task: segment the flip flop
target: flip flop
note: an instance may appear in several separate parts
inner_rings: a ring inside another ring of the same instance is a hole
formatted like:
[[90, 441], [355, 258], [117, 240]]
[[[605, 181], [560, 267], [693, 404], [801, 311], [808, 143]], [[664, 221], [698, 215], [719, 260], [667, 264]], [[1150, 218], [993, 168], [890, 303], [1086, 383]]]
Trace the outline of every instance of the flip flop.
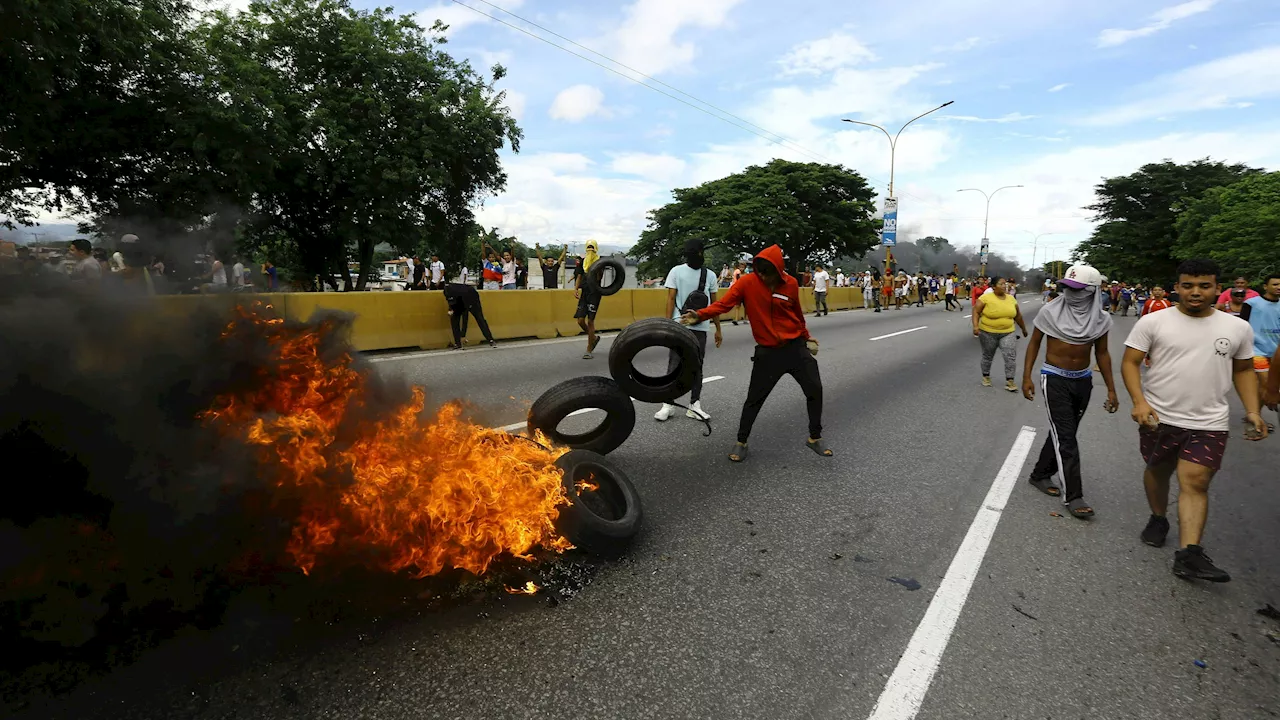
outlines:
[[742, 462], [747, 459], [749, 452], [747, 444], [741, 443], [736, 443], [728, 456], [731, 462]]
[[1094, 516], [1094, 510], [1081, 498], [1077, 498], [1066, 503], [1066, 506], [1072, 516], [1082, 520], [1090, 518]]
[[1056, 497], [1060, 495], [1060, 489], [1052, 483], [1050, 478], [1043, 478], [1039, 479], [1030, 479], [1029, 483], [1034, 487], [1047, 495]]
[[588, 352], [583, 354], [582, 359], [586, 360], [590, 360], [593, 359], [593, 354], [590, 352]]
[[822, 457], [833, 457], [833, 452], [825, 446], [825, 442], [821, 439], [814, 441], [806, 440], [806, 446]]

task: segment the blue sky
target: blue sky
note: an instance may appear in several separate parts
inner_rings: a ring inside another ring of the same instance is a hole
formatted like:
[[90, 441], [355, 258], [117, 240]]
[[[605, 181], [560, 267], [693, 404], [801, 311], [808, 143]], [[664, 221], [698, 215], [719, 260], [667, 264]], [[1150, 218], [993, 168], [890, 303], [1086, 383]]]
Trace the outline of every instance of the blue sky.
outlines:
[[[984, 199], [959, 188], [1024, 184], [1025, 188], [1004, 190], [991, 202], [991, 248], [1030, 263], [1034, 236], [1041, 233], [1037, 261], [1065, 253], [1092, 230], [1085, 206], [1097, 181], [1167, 157], [1182, 162], [1204, 156], [1274, 168], [1280, 165], [1280, 4], [1272, 0], [1041, 0], [1011, 3], [1007, 0], [637, 0], [618, 2], [575, 0], [491, 0], [495, 4], [794, 142], [777, 145], [487, 18], [452, 1], [403, 1], [395, 10], [417, 14], [424, 26], [439, 18], [450, 24], [448, 50], [483, 68], [500, 61], [511, 71], [501, 84], [526, 134], [521, 152], [503, 157], [510, 179], [506, 192], [485, 202], [479, 219], [527, 242], [598, 240], [618, 247], [634, 244], [649, 210], [670, 200], [670, 192], [777, 158], [839, 162], [864, 174], [884, 197], [889, 178], [889, 143], [880, 131], [839, 122], [842, 116], [893, 127], [950, 99], [955, 104], [910, 126], [902, 135], [897, 156], [900, 240], [933, 234], [975, 246], [982, 236]], [[461, 2], [566, 46], [563, 41], [477, 0]]]

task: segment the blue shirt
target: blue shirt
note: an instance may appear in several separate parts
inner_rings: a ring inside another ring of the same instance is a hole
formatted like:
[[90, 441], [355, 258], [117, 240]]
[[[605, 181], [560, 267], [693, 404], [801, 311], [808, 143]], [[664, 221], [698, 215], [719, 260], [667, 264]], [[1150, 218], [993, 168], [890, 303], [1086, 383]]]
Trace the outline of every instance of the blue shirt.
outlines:
[[[676, 299], [673, 319], [679, 319], [681, 314], [680, 309], [684, 304], [689, 294], [697, 288], [701, 270], [696, 270], [685, 264], [671, 268], [663, 284], [664, 288], [676, 290]], [[709, 299], [713, 298], [717, 288], [717, 278], [715, 273], [707, 269], [706, 276], [706, 284], [703, 290]], [[710, 319], [687, 327], [691, 330], [706, 332], [710, 330]]]
[[1273, 356], [1280, 341], [1280, 301], [1272, 302], [1260, 296], [1248, 299], [1245, 304], [1250, 307], [1249, 323], [1254, 332], [1254, 355], [1269, 358]]

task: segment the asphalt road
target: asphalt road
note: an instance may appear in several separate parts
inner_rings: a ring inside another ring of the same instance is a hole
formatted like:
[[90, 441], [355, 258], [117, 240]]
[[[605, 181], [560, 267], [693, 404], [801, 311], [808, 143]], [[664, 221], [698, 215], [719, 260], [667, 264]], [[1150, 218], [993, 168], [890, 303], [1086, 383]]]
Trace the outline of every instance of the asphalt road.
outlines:
[[[245, 653], [183, 637], [155, 651], [152, 658], [31, 713], [32, 717], [229, 718], [868, 718], [887, 686], [915, 688], [923, 703], [880, 708], [880, 718], [1076, 718], [1247, 719], [1280, 717], [1280, 623], [1255, 612], [1280, 601], [1280, 505], [1273, 490], [1280, 475], [1280, 438], [1246, 444], [1237, 428], [1211, 495], [1213, 508], [1204, 546], [1235, 579], [1225, 586], [1183, 582], [1169, 573], [1177, 525], [1165, 550], [1146, 547], [1136, 538], [1147, 518], [1135, 430], [1124, 391], [1119, 414], [1103, 413], [1101, 378], [1082, 431], [1086, 495], [1099, 514], [1089, 523], [1052, 515], [1062, 506], [1024, 483], [1047, 427], [1042, 403], [979, 384], [977, 341], [971, 336], [967, 307], [957, 314], [935, 306], [874, 314], [859, 310], [811, 319], [825, 388], [825, 437], [837, 456], [823, 459], [805, 449], [804, 402], [797, 386], [784, 378], [758, 419], [747, 464], [726, 461], [749, 376], [750, 330], [725, 324], [725, 346], [709, 351], [704, 407], [713, 415], [714, 435], [680, 415], [661, 425], [644, 404], [631, 440], [611, 456], [634, 480], [643, 498], [646, 527], [626, 559], [602, 566], [578, 596], [559, 604], [513, 596], [441, 611], [404, 610], [387, 622], [365, 619], [301, 643]], [[377, 368], [427, 386], [434, 401], [463, 397], [482, 421], [497, 426], [520, 422], [536, 396], [555, 382], [583, 374], [606, 374], [607, 338], [592, 361], [582, 360], [583, 339], [378, 357]], [[935, 607], [959, 612], [952, 631], [918, 633], [941, 657], [931, 678], [896, 669], [937, 594]], [[983, 514], [994, 531], [968, 592], [955, 604], [953, 561]], [[1010, 463], [1017, 476], [1005, 505], [988, 495], [1025, 426], [1036, 432], [1028, 461]], [[1112, 341], [1119, 348], [1133, 320], [1120, 319]], [[1023, 297], [1028, 313], [1039, 307], [1039, 299]]]

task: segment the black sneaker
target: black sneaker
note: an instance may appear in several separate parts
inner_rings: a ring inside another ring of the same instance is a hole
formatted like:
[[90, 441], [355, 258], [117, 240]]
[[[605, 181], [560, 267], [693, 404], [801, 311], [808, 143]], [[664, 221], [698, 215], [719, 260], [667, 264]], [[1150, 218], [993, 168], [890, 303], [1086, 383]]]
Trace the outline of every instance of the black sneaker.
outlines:
[[1142, 542], [1153, 547], [1163, 547], [1170, 527], [1167, 517], [1151, 515], [1149, 520], [1141, 535]]
[[1198, 579], [1213, 582], [1230, 582], [1230, 575], [1214, 565], [1212, 561], [1199, 545], [1189, 545], [1188, 548], [1176, 551], [1173, 567], [1173, 572], [1176, 576], [1186, 579]]

